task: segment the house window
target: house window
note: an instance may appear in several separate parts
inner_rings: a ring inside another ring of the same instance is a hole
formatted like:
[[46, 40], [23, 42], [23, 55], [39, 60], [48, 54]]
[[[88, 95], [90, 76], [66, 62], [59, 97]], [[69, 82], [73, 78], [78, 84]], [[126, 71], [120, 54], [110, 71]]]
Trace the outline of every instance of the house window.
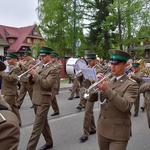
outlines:
[[33, 31], [33, 35], [38, 36], [40, 34], [36, 31]]
[[33, 39], [33, 44], [39, 43], [37, 42], [40, 40], [36, 39]]
[[14, 43], [15, 39], [8, 39], [8, 43], [10, 44]]
[[31, 39], [29, 38], [27, 38], [27, 43], [31, 44]]

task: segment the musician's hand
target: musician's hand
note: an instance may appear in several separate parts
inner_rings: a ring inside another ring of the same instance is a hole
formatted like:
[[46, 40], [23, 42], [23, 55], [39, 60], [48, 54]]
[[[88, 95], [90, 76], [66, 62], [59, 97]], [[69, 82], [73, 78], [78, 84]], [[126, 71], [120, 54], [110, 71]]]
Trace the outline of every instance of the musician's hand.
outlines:
[[98, 88], [103, 91], [105, 91], [108, 87], [108, 79], [107, 79], [103, 81], [98, 85]]
[[29, 74], [34, 75], [36, 74], [36, 69], [31, 69], [33, 70], [29, 71]]
[[21, 66], [25, 63], [22, 61], [23, 60], [19, 61], [19, 65], [21, 65]]
[[135, 76], [134, 72], [131, 72], [129, 75], [132, 77], [134, 77]]
[[98, 81], [102, 78], [103, 74], [102, 73], [98, 73], [97, 76]]
[[33, 66], [32, 64], [28, 66], [28, 69], [32, 68], [34, 65]]

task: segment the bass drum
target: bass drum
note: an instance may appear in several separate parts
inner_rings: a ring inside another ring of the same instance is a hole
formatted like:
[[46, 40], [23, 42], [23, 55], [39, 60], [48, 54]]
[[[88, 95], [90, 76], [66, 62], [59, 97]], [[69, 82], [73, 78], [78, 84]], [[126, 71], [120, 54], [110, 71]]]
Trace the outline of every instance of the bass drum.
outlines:
[[66, 72], [68, 76], [72, 76], [77, 74], [79, 71], [75, 70], [74, 65], [78, 64], [76, 65], [79, 66], [79, 68], [83, 68], [87, 67], [87, 63], [88, 64], [86, 60], [82, 58], [69, 58], [66, 63]]

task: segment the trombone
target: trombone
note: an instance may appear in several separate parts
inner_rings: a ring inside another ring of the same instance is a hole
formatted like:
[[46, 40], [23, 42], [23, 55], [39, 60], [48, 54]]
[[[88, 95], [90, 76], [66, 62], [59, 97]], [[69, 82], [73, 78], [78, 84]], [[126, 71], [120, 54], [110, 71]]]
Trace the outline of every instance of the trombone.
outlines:
[[20, 81], [20, 78], [24, 75], [31, 71], [32, 69], [38, 66], [41, 62], [40, 60], [36, 65], [33, 66], [29, 69], [23, 73], [18, 76], [18, 81]]
[[97, 93], [99, 90], [99, 88], [97, 88], [98, 85], [106, 79], [111, 76], [112, 76], [112, 73], [110, 72], [108, 73], [101, 79], [93, 84], [87, 89], [83, 87], [80, 89], [81, 96], [85, 99], [89, 99], [91, 93], [92, 94]]

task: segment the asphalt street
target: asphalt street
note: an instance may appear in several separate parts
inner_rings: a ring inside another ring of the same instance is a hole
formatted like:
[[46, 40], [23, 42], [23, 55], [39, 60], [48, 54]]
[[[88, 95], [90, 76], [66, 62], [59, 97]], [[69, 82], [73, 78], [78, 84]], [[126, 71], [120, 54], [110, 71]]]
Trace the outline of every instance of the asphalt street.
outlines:
[[[84, 110], [80, 111], [79, 112], [76, 108], [79, 102], [79, 97], [78, 99], [68, 100], [68, 98], [70, 95], [69, 86], [70, 88], [72, 84], [65, 83], [61, 83], [61, 88], [59, 93], [57, 96], [57, 98], [60, 110], [60, 115], [51, 117], [53, 116], [50, 115], [54, 112], [53, 111], [51, 107], [48, 115], [49, 123], [49, 124], [51, 128], [54, 145], [53, 150], [99, 150], [97, 139], [97, 134], [91, 135], [90, 135], [88, 140], [84, 143], [79, 143], [79, 139], [83, 132], [82, 125], [83, 127]], [[150, 131], [147, 124], [146, 112], [142, 112], [140, 109], [139, 116], [137, 117], [133, 117], [133, 114], [132, 115], [131, 120], [132, 118], [132, 136], [128, 144], [127, 150], [150, 150]], [[20, 110], [20, 112], [22, 120], [22, 127], [20, 128], [21, 134], [19, 148], [19, 150], [25, 150], [30, 136], [31, 135], [34, 119], [34, 113], [32, 108], [30, 108], [31, 104], [28, 94], [27, 94], [25, 98], [24, 102]], [[95, 121], [96, 123], [98, 117], [100, 108], [99, 107], [99, 102], [96, 102], [94, 107]], [[39, 142], [37, 146], [37, 149], [44, 145], [45, 143], [45, 139], [44, 141], [42, 134], [39, 141]], [[141, 97], [141, 106], [143, 101], [143, 97]], [[133, 113], [133, 109], [132, 108], [132, 112]]]

